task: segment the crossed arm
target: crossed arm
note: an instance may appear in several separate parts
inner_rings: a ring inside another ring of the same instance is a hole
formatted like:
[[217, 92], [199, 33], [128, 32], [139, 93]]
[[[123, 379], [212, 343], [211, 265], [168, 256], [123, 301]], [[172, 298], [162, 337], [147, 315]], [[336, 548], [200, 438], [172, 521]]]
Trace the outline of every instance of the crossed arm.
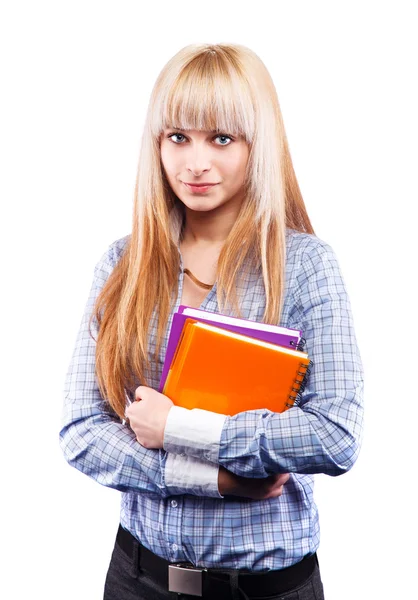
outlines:
[[217, 485], [226, 473], [258, 482], [281, 473], [323, 473], [338, 475], [350, 469], [358, 456], [362, 431], [363, 372], [354, 334], [350, 305], [337, 263], [329, 246], [323, 245], [310, 250], [303, 260], [305, 272], [300, 274], [300, 285], [294, 289], [294, 324], [303, 330], [314, 366], [303, 395], [303, 403], [280, 414], [265, 410], [248, 411], [230, 417], [197, 409], [189, 410], [172, 405], [171, 401], [151, 388], [139, 387], [136, 395], [140, 400], [131, 404], [127, 410], [130, 426], [120, 420], [108, 410], [96, 387], [94, 374], [95, 346], [87, 330], [87, 323], [96, 297], [113, 267], [105, 255], [95, 268], [95, 276], [66, 380], [63, 426], [60, 433], [62, 449], [68, 462], [100, 483], [120, 490], [154, 493], [164, 497], [176, 494], [193, 494], [222, 498], [223, 488]]

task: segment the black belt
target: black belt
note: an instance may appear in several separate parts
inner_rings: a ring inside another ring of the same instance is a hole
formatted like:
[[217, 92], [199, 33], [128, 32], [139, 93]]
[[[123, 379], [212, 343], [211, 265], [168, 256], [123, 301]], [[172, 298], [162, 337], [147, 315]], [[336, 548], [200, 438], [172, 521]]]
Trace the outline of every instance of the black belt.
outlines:
[[138, 554], [133, 552], [137, 543], [139, 551], [138, 556], [140, 569], [145, 571], [155, 580], [169, 591], [198, 596], [202, 596], [204, 590], [210, 590], [213, 597], [225, 590], [225, 583], [229, 585], [232, 577], [238, 587], [246, 594], [250, 596], [273, 595], [287, 592], [303, 584], [309, 577], [318, 563], [316, 553], [305, 557], [299, 562], [285, 569], [260, 572], [251, 572], [243, 570], [206, 568], [196, 567], [190, 563], [178, 562], [172, 563], [152, 552], [144, 546], [129, 532], [119, 525], [116, 541], [119, 546], [131, 559]]

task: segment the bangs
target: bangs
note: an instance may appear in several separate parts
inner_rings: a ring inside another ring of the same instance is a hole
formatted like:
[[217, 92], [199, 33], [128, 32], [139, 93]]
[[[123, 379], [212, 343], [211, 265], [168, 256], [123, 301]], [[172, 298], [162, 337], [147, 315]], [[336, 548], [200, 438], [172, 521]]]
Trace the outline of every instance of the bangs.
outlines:
[[171, 84], [160, 90], [153, 104], [151, 123], [154, 136], [158, 138], [164, 129], [173, 128], [184, 130], [200, 130], [224, 133], [242, 137], [250, 144], [254, 138], [256, 118], [251, 90], [237, 63], [229, 56], [212, 53], [205, 53], [198, 56], [183, 68]]

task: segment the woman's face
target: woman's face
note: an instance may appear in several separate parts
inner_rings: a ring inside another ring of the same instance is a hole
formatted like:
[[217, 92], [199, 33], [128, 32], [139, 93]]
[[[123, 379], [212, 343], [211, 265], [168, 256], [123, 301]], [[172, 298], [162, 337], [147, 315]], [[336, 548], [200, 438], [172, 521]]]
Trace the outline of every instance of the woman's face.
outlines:
[[[249, 146], [244, 139], [207, 131], [191, 130], [165, 129], [161, 135], [160, 144], [162, 164], [169, 184], [175, 194], [191, 211], [211, 211], [227, 204], [231, 207], [240, 206], [244, 196], [244, 190], [243, 186], [249, 153]], [[216, 184], [198, 193], [185, 184], [192, 184], [209, 183]]]

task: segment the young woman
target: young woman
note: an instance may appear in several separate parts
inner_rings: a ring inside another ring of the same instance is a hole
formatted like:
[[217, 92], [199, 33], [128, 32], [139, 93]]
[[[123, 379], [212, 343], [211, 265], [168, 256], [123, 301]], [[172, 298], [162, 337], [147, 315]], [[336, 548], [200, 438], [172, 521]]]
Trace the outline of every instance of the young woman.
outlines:
[[[64, 423], [59, 437], [67, 462], [102, 484], [122, 491], [120, 524], [105, 584], [105, 600], [192, 598], [294, 598], [319, 600], [324, 597], [316, 553], [319, 543], [318, 513], [313, 498], [313, 474], [322, 472], [335, 477], [350, 470], [358, 455], [362, 430], [363, 373], [346, 288], [333, 249], [314, 234], [294, 173], [275, 87], [265, 66], [255, 53], [242, 45], [199, 45], [183, 47], [163, 68], [152, 91], [142, 141], [136, 188], [132, 233], [112, 243], [95, 268], [94, 279], [65, 383]], [[299, 406], [280, 413], [260, 409], [227, 416], [197, 409], [189, 410], [173, 405], [172, 400], [157, 392], [173, 313], [180, 304], [302, 330], [313, 366]]]

